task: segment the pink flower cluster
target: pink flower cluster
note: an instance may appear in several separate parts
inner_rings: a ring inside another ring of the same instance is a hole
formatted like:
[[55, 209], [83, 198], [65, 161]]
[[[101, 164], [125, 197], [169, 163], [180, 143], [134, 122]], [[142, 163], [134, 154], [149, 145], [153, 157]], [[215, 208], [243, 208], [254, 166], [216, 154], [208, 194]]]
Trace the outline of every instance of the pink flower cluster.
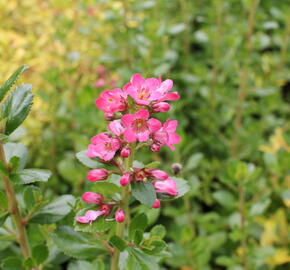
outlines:
[[[170, 108], [170, 104], [166, 101], [170, 101], [179, 99], [179, 93], [171, 91], [173, 84], [172, 80], [168, 79], [162, 82], [161, 78], [151, 78], [145, 79], [139, 74], [135, 74], [131, 78], [129, 82], [122, 88], [104, 91], [96, 101], [96, 106], [105, 113], [104, 117], [108, 122], [108, 131], [98, 134], [91, 138], [91, 142], [88, 147], [87, 156], [91, 158], [97, 158], [100, 162], [117, 167], [118, 171], [113, 173], [121, 174], [120, 185], [125, 186], [129, 185], [132, 181], [136, 182], [141, 181], [146, 182], [150, 181], [153, 185], [157, 193], [162, 193], [172, 196], [177, 196], [176, 182], [165, 172], [161, 170], [149, 168], [131, 168], [127, 172], [122, 164], [126, 158], [130, 157], [133, 147], [147, 146], [154, 152], [159, 152], [162, 146], [168, 146], [171, 150], [175, 150], [174, 145], [179, 143], [182, 139], [175, 133], [178, 123], [176, 120], [167, 119], [163, 124], [151, 115], [161, 112], [167, 112]], [[101, 216], [109, 216], [113, 210], [117, 208], [114, 219], [118, 222], [123, 222], [125, 219], [124, 211], [119, 207], [118, 202], [105, 203], [102, 195], [90, 192], [86, 192], [82, 197], [83, 201], [94, 204], [99, 206], [98, 210], [88, 210], [84, 216], [80, 216], [75, 219], [82, 223], [90, 223]], [[95, 169], [90, 171], [87, 176], [88, 181], [92, 182], [106, 180], [112, 171], [104, 169]], [[152, 206], [154, 208], [160, 208], [160, 202], [158, 198]]]

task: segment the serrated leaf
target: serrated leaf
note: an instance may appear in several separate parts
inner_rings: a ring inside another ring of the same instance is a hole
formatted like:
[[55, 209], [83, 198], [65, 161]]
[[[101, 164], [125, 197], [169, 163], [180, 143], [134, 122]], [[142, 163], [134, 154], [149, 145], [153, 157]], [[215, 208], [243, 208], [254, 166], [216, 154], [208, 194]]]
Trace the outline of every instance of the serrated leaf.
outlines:
[[137, 262], [141, 265], [142, 268], [140, 269], [145, 270], [159, 270], [159, 268], [155, 258], [152, 256], [145, 253], [139, 249], [129, 247], [128, 250], [129, 254], [135, 258]]
[[90, 234], [82, 233], [74, 231], [71, 227], [67, 226], [62, 226], [52, 234], [53, 241], [62, 252], [69, 256], [79, 259], [85, 259], [94, 258], [100, 254], [105, 252], [103, 247], [97, 242], [95, 237]]
[[71, 195], [64, 195], [59, 197], [36, 212], [34, 214], [30, 220], [30, 222], [34, 223], [45, 224], [49, 224], [58, 221], [67, 215], [71, 210], [75, 202], [75, 198]]
[[156, 192], [152, 184], [150, 183], [146, 183], [139, 181], [135, 183], [132, 183], [132, 195], [139, 201], [143, 204], [149, 207], [152, 207], [156, 199]]
[[19, 169], [24, 169], [26, 163], [28, 152], [27, 153], [27, 148], [21, 143], [13, 143], [9, 142], [5, 144], [4, 145], [4, 150], [7, 164], [8, 163], [9, 163], [12, 158], [16, 156], [17, 157], [19, 157], [20, 161], [19, 165]]
[[114, 246], [121, 251], [124, 251], [128, 246], [125, 241], [116, 235], [112, 236], [109, 240], [109, 243], [113, 246]]
[[24, 169], [24, 170], [11, 174], [11, 178], [10, 176], [11, 181], [15, 184], [28, 184], [36, 182], [47, 182], [47, 181], [51, 175], [51, 172], [47, 170], [41, 169]]
[[7, 119], [5, 131], [5, 134], [8, 135], [10, 134], [24, 121], [28, 114], [32, 105], [33, 96], [32, 91], [32, 86], [29, 84], [22, 84], [14, 89], [10, 94], [3, 104], [1, 104], [2, 117]]
[[106, 181], [100, 181], [93, 183], [92, 187], [92, 191], [98, 193], [102, 194], [106, 197], [108, 196], [112, 196], [117, 193], [120, 193], [121, 191], [121, 187], [116, 185], [116, 184], [109, 182], [105, 180]]
[[27, 69], [30, 68], [26, 65], [24, 65], [20, 67], [5, 81], [5, 82], [0, 88], [0, 102], [2, 101], [6, 94], [17, 80], [21, 74], [22, 73]]
[[32, 250], [32, 256], [35, 260], [38, 263], [36, 264], [41, 264], [47, 259], [48, 255], [49, 255], [47, 246], [43, 244], [39, 244], [41, 245], [34, 246]]
[[146, 228], [148, 223], [147, 216], [143, 213], [134, 217], [131, 222], [129, 226], [129, 238], [132, 239], [134, 238], [135, 231], [139, 230], [143, 233]]
[[87, 153], [87, 150], [82, 150], [84, 151], [81, 151], [76, 154], [76, 158], [84, 165], [89, 168], [100, 168], [102, 165], [102, 163], [101, 163], [95, 159], [89, 158], [86, 153]]

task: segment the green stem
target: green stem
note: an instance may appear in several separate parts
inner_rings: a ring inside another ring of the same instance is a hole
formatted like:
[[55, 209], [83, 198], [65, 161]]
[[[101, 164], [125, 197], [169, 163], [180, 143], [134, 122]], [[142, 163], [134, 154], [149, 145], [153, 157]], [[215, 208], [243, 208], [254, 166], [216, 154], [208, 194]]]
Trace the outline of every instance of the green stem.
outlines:
[[[121, 223], [117, 223], [116, 234], [119, 238], [124, 238], [124, 234], [126, 227], [128, 227], [130, 223], [129, 199], [130, 195], [130, 187], [129, 185], [125, 187], [124, 187], [122, 191], [122, 196], [121, 205], [124, 211], [125, 215], [125, 222]], [[111, 264], [111, 270], [119, 270], [118, 262], [119, 262], [120, 253], [118, 249], [115, 249], [112, 257]], [[125, 168], [127, 173], [129, 171], [133, 164], [134, 158], [135, 146], [133, 143], [131, 146], [131, 155], [127, 158], [126, 162], [126, 166]]]
[[[26, 231], [25, 224], [21, 216], [16, 197], [16, 195], [13, 184], [11, 184], [9, 177], [10, 176], [2, 175], [2, 179], [4, 184], [5, 190], [7, 197], [9, 209], [9, 211], [15, 222], [17, 230], [17, 240], [19, 244], [23, 254], [24, 258], [26, 259], [30, 257], [30, 250], [28, 242], [27, 232]], [[7, 165], [2, 141], [0, 141], [0, 159], [3, 163]]]

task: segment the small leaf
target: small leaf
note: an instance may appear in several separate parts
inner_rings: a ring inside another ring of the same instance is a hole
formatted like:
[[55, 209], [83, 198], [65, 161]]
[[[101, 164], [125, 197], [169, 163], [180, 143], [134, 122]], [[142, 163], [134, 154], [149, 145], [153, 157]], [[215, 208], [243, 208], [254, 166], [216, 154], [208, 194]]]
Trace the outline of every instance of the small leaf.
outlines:
[[143, 204], [151, 208], [154, 203], [156, 199], [156, 192], [152, 184], [150, 183], [146, 183], [139, 181], [137, 183], [133, 183], [132, 186], [132, 195], [139, 201]]
[[135, 231], [140, 230], [142, 233], [146, 229], [148, 221], [146, 215], [142, 213], [134, 217], [131, 222], [129, 226], [129, 238], [132, 239], [134, 238], [135, 232]]
[[27, 185], [29, 186], [26, 186], [23, 192], [23, 198], [26, 208], [29, 210], [34, 207], [36, 203], [42, 199], [42, 195], [40, 190], [38, 187], [31, 185]]
[[30, 68], [26, 65], [24, 65], [20, 67], [5, 81], [5, 82], [0, 88], [0, 102], [2, 101], [8, 91], [9, 91], [12, 86], [17, 80], [21, 73], [23, 73], [26, 69]]
[[71, 227], [67, 226], [62, 226], [52, 234], [53, 240], [59, 249], [64, 253], [69, 256], [79, 259], [85, 259], [94, 258], [100, 254], [105, 252], [103, 247], [98, 243], [94, 237], [90, 234], [75, 232]]
[[30, 220], [32, 223], [47, 224], [53, 223], [60, 220], [61, 219], [71, 212], [72, 206], [75, 202], [75, 198], [71, 195], [64, 195], [59, 197], [52, 202], [42, 208], [36, 212], [34, 214]]
[[109, 243], [113, 246], [114, 246], [121, 251], [124, 251], [128, 246], [125, 241], [116, 235], [115, 235], [111, 237], [109, 241]]
[[82, 150], [84, 151], [81, 151], [76, 154], [76, 158], [84, 165], [89, 168], [98, 168], [102, 166], [102, 164], [95, 159], [89, 158], [87, 155], [87, 150]]
[[10, 134], [24, 121], [28, 114], [32, 105], [33, 96], [32, 91], [32, 86], [29, 84], [22, 84], [14, 89], [10, 94], [3, 104], [1, 104], [2, 117], [7, 119], [6, 127], [5, 130], [5, 134], [8, 135]]
[[235, 208], [236, 204], [236, 201], [234, 196], [229, 192], [225, 190], [220, 190], [213, 193], [213, 198], [219, 203], [223, 206], [228, 209], [232, 209]]
[[100, 181], [93, 183], [92, 187], [92, 191], [94, 192], [103, 194], [106, 198], [106, 196], [111, 196], [115, 194], [115, 193], [119, 193], [121, 192], [121, 188], [115, 184], [107, 181], [106, 180], [104, 181]]
[[256, 216], [260, 215], [264, 213], [271, 203], [271, 200], [268, 198], [257, 202], [251, 206], [250, 213], [251, 216]]
[[143, 232], [139, 230], [136, 230], [134, 236], [134, 244], [138, 246], [142, 242], [143, 238]]
[[160, 239], [160, 240], [164, 238], [166, 234], [166, 230], [164, 226], [162, 225], [157, 225], [153, 227], [150, 232], [150, 238], [155, 239]]
[[8, 257], [4, 259], [3, 260], [1, 265], [3, 270], [24, 270], [24, 267], [23, 267], [21, 259], [17, 257]]
[[155, 258], [152, 256], [145, 253], [139, 249], [129, 247], [128, 250], [129, 254], [135, 258], [137, 262], [141, 265], [142, 269], [143, 270], [159, 270], [159, 268]]
[[1, 212], [3, 209], [3, 211], [8, 210], [8, 204], [7, 197], [4, 191], [0, 190], [0, 208]]
[[1, 213], [0, 216], [0, 227], [4, 224], [6, 220], [9, 215], [9, 213], [7, 212], [3, 212], [5, 213]]
[[159, 166], [160, 164], [160, 162], [159, 161], [155, 161], [150, 163], [144, 166], [147, 168], [155, 168]]
[[12, 158], [15, 157], [19, 157], [20, 161], [19, 165], [19, 169], [24, 169], [26, 163], [28, 152], [27, 153], [27, 148], [21, 143], [13, 143], [9, 142], [5, 144], [4, 145], [4, 150], [7, 164], [8, 163], [9, 163]]
[[47, 182], [47, 181], [51, 175], [51, 172], [47, 170], [39, 169], [25, 169], [19, 172], [11, 174], [11, 181], [15, 184], [27, 184], [35, 182]]
[[39, 244], [41, 245], [38, 245], [34, 247], [33, 246], [32, 252], [32, 256], [35, 260], [38, 263], [36, 264], [41, 264], [47, 259], [48, 255], [49, 255], [47, 246], [43, 244]]

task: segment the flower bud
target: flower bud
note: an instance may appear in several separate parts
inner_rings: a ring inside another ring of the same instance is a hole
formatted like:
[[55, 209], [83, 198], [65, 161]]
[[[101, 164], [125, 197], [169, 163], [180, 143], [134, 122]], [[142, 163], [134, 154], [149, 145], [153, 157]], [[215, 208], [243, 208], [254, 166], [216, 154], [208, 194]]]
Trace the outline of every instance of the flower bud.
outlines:
[[161, 202], [160, 204], [160, 200], [156, 199], [152, 207], [153, 208], [157, 209], [160, 208]]
[[125, 215], [123, 209], [118, 209], [115, 214], [115, 220], [120, 223], [124, 222], [125, 218]]
[[104, 115], [105, 120], [110, 121], [112, 121], [114, 118], [114, 113], [112, 113], [106, 112]]
[[121, 152], [121, 156], [124, 158], [130, 157], [129, 156], [131, 153], [131, 151], [129, 147], [124, 147], [125, 148], [122, 148]]
[[155, 180], [166, 180], [168, 178], [168, 174], [164, 171], [155, 169], [153, 169], [150, 171], [151, 177]]
[[166, 112], [170, 110], [170, 104], [165, 102], [161, 102], [157, 103], [152, 106], [153, 112]]
[[172, 163], [171, 169], [174, 175], [176, 175], [180, 173], [182, 169], [182, 165], [179, 163], [174, 163], [173, 165]]
[[99, 209], [100, 212], [101, 210], [104, 216], [108, 216], [110, 213], [111, 208], [110, 207], [108, 204], [102, 204]]
[[151, 146], [151, 148], [150, 148], [152, 152], [159, 152], [160, 150], [160, 146], [157, 144], [153, 143]]
[[178, 194], [176, 186], [176, 182], [173, 179], [169, 178], [168, 179], [161, 181], [157, 181], [153, 183], [154, 186], [156, 190], [156, 192], [162, 193], [166, 193], [172, 196], [176, 196]]
[[87, 203], [92, 203], [97, 205], [101, 204], [103, 200], [103, 196], [100, 194], [92, 192], [85, 192], [82, 196], [82, 200]]
[[127, 186], [130, 182], [132, 178], [131, 174], [129, 173], [125, 173], [120, 179], [120, 184], [123, 186]]
[[88, 174], [87, 175], [87, 179], [91, 182], [93, 182], [107, 179], [107, 178], [109, 174], [107, 170], [102, 168], [100, 169], [96, 169], [90, 170]]

